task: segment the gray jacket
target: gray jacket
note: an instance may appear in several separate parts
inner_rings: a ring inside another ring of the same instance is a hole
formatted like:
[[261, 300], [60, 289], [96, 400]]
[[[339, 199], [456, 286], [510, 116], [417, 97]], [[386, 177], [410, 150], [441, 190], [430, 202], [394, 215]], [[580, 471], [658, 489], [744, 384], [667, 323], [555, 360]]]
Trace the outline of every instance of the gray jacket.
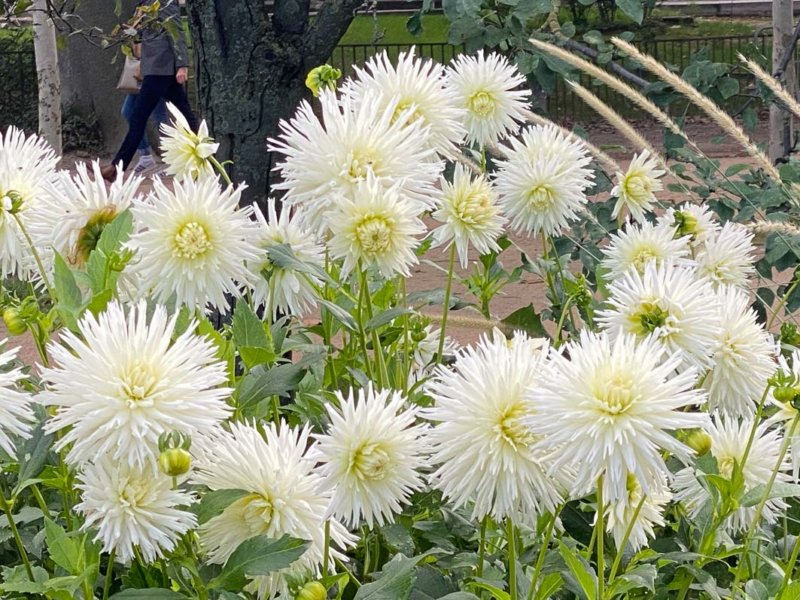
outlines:
[[[141, 33], [141, 72], [142, 76], [154, 75], [173, 76], [179, 67], [188, 67], [189, 63], [183, 25], [177, 0], [161, 0], [161, 5], [158, 12], [158, 22], [144, 28]], [[169, 29], [177, 30], [177, 38], [173, 39], [168, 30], [162, 23], [170, 23]], [[144, 0], [143, 5], [149, 5], [156, 0]]]

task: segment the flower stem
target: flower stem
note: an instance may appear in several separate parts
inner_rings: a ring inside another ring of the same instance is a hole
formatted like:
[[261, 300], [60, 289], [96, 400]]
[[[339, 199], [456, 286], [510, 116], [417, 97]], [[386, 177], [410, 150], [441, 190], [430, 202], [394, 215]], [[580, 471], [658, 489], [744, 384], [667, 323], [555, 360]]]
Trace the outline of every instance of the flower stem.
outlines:
[[476, 572], [476, 576], [479, 578], [483, 576], [483, 568], [485, 559], [486, 539], [486, 534], [488, 526], [489, 515], [485, 515], [481, 521], [480, 529], [478, 553], [478, 562]]
[[787, 301], [789, 297], [794, 291], [800, 283], [800, 278], [796, 277], [786, 291], [781, 297], [778, 303], [767, 322], [765, 329], [769, 331], [775, 319]]
[[328, 574], [329, 557], [330, 545], [330, 519], [326, 519], [324, 527], [324, 538], [323, 553], [322, 572], [322, 576], [326, 577]]
[[[378, 383], [382, 389], [389, 387], [389, 378], [377, 329], [373, 327], [371, 332], [373, 345], [373, 352], [375, 360], [375, 369], [377, 373]], [[370, 320], [374, 317], [366, 270], [360, 270], [361, 280], [362, 296], [368, 319]]]
[[30, 561], [26, 552], [18, 529], [13, 519], [11, 507], [4, 494], [0, 494], [0, 507], [6, 515], [10, 530], [14, 539], [18, 552], [23, 563], [27, 574], [31, 582], [35, 581]]
[[455, 262], [456, 248], [454, 243], [450, 246], [449, 262], [443, 309], [442, 322], [440, 330], [440, 336], [436, 358], [436, 363], [441, 363], [443, 356], [445, 342], [447, 321], [450, 305]]
[[608, 584], [610, 586], [613, 582], [621, 562], [622, 557], [633, 527], [637, 520], [640, 512], [646, 499], [646, 495], [643, 495], [637, 506], [633, 515], [628, 524], [621, 542], [617, 548], [615, 557], [610, 571]]
[[557, 519], [564, 505], [560, 505], [556, 510], [547, 526], [542, 544], [537, 559], [532, 577], [528, 596], [528, 600], [533, 600], [537, 587], [538, 582], [544, 562], [545, 557], [550, 544]]
[[229, 186], [232, 185], [232, 181], [224, 168], [213, 155], [209, 157], [209, 161], [215, 168], [219, 173], [223, 179]]
[[789, 583], [792, 577], [792, 574], [800, 552], [800, 543], [795, 543], [792, 553], [784, 572], [783, 580], [780, 587], [775, 596], [777, 598], [782, 598], [783, 591]]
[[43, 282], [52, 301], [55, 303], [57, 299], [54, 294], [53, 289], [49, 281], [44, 265], [38, 252], [35, 247], [34, 243], [22, 221], [17, 213], [12, 213], [12, 214], [24, 237], [29, 246], [37, 266], [40, 272]]
[[[755, 513], [746, 534], [743, 543], [742, 553], [740, 557], [732, 587], [733, 596], [735, 597], [739, 587], [743, 574], [743, 570], [749, 551], [749, 546], [752, 541], [753, 536], [766, 504], [769, 499], [769, 495], [787, 452], [791, 443], [792, 435], [786, 435], [776, 464], [773, 469]], [[792, 434], [800, 420], [800, 412], [798, 412], [792, 421], [791, 426], [788, 430]]]
[[517, 588], [517, 561], [515, 535], [515, 530], [513, 522], [510, 518], [506, 518], [506, 528], [508, 560], [509, 588], [509, 594], [510, 600], [517, 600], [518, 595]]
[[115, 548], [112, 548], [109, 555], [103, 590], [103, 600], [107, 600], [109, 598], [109, 594], [113, 577], [113, 573], [115, 557]]
[[605, 596], [605, 573], [604, 550], [604, 516], [603, 479], [601, 475], [598, 481], [597, 488], [597, 516], [595, 526], [596, 531], [597, 555], [597, 600], [604, 600]]

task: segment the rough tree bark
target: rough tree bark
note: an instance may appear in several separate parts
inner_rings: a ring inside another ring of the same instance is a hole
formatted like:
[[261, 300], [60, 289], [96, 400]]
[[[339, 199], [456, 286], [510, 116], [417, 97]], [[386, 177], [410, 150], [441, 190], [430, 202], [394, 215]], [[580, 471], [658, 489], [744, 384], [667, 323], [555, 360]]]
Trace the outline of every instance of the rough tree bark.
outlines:
[[62, 131], [61, 88], [55, 26], [47, 11], [47, 0], [35, 0], [32, 7], [34, 49], [37, 72], [38, 86], [38, 107], [39, 133], [53, 148], [56, 153], [60, 155], [62, 151]]
[[220, 159], [233, 161], [231, 176], [235, 182], [248, 182], [242, 201], [263, 203], [269, 192], [270, 171], [273, 167], [273, 156], [266, 151], [267, 139], [277, 134], [279, 121], [292, 115], [297, 104], [306, 93], [304, 81], [309, 70], [326, 62], [353, 19], [354, 10], [362, 4], [362, 0], [324, 0], [313, 20], [309, 18], [309, 0], [275, 0], [273, 15], [269, 14], [265, 0], [187, 0], [193, 44], [196, 55], [198, 94], [201, 112], [220, 145]]
[[[773, 0], [772, 7], [773, 49], [773, 73], [781, 68], [780, 63], [786, 49], [794, 42], [792, 38], [793, 28], [793, 0]], [[774, 161], [788, 155], [791, 148], [791, 113], [776, 103], [771, 103], [770, 108], [769, 135], [769, 158]], [[796, 95], [797, 81], [794, 62], [792, 59], [788, 64], [783, 75], [783, 84], [792, 95]]]

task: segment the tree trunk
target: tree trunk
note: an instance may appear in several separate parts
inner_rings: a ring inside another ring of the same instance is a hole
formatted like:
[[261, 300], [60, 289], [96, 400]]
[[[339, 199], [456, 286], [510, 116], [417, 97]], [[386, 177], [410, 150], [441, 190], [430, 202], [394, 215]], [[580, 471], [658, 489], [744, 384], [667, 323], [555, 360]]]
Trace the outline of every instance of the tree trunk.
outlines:
[[[780, 66], [780, 62], [788, 45], [792, 43], [793, 25], [793, 0], [773, 0], [772, 9], [773, 44], [772, 57], [774, 73]], [[769, 136], [769, 156], [772, 161], [788, 155], [791, 147], [791, 114], [774, 101], [770, 106]], [[796, 97], [797, 81], [794, 60], [790, 60], [783, 77], [783, 83], [789, 93]]]
[[32, 7], [33, 19], [33, 35], [38, 84], [38, 107], [39, 133], [53, 148], [59, 156], [62, 152], [61, 80], [58, 65], [58, 57], [56, 39], [56, 31], [53, 21], [47, 12], [47, 0], [35, 0]]
[[124, 58], [117, 48], [101, 48], [99, 32], [111, 32], [116, 25], [130, 18], [136, 5], [136, 0], [122, 0], [120, 15], [115, 14], [115, 2], [107, 0], [81, 0], [76, 10], [76, 15], [70, 18], [72, 27], [83, 31], [80, 35], [73, 34], [68, 37], [67, 47], [62, 50], [60, 64], [62, 87], [62, 105], [65, 111], [73, 112], [90, 121], [96, 119], [103, 134], [105, 149], [110, 153], [115, 152], [127, 131], [127, 123], [120, 113], [124, 94], [116, 89]]
[[309, 0], [275, 0], [273, 16], [269, 14], [264, 0], [187, 0], [193, 44], [196, 55], [199, 108], [220, 146], [219, 159], [234, 162], [229, 172], [236, 183], [246, 182], [248, 186], [243, 195], [243, 202], [264, 204], [270, 189], [270, 176], [274, 158], [267, 150], [267, 139], [279, 134], [279, 120], [290, 118], [299, 102], [307, 92], [304, 83], [308, 71], [326, 61], [352, 20], [355, 8], [361, 4], [361, 0], [327, 0], [321, 5], [313, 24], [309, 24]]

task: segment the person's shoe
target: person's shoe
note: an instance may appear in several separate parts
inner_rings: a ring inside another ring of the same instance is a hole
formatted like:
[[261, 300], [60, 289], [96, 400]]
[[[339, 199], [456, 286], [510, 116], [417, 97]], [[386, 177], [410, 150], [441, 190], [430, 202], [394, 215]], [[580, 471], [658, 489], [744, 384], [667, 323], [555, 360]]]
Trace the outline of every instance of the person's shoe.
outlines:
[[134, 173], [139, 175], [155, 166], [156, 162], [152, 155], [141, 155], [138, 161], [134, 168]]
[[109, 183], [113, 183], [116, 179], [117, 175], [117, 170], [114, 164], [108, 164], [100, 167], [100, 171], [101, 175], [105, 181]]

